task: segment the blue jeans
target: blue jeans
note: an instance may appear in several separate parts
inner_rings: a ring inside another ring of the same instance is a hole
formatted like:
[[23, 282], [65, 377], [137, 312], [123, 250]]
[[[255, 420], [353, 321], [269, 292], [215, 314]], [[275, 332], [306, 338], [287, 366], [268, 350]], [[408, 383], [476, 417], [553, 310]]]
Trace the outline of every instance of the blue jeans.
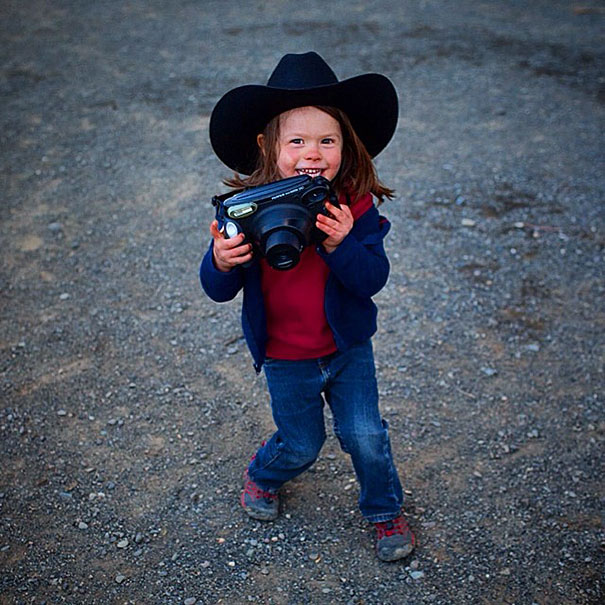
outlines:
[[399, 514], [403, 501], [402, 489], [392, 457], [387, 424], [380, 416], [372, 346], [369, 340], [346, 351], [315, 359], [294, 361], [271, 359], [265, 361], [265, 373], [271, 398], [272, 413], [277, 430], [266, 444], [260, 448], [249, 466], [249, 477], [265, 491], [275, 492], [286, 482], [308, 469], [316, 460], [326, 437], [323, 408], [325, 399], [332, 411], [334, 432], [343, 450], [350, 455], [360, 486], [359, 506], [364, 518], [373, 523], [392, 519]]

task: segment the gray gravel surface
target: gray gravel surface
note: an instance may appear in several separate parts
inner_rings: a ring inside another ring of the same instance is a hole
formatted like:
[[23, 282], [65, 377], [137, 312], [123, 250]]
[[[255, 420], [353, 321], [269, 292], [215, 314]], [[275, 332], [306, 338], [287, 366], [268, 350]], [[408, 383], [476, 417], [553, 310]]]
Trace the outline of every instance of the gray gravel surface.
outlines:
[[[604, 302], [603, 121], [604, 82], [604, 2], [459, 0], [326, 2], [53, 1], [3, 2], [0, 11], [1, 260], [0, 371], [0, 603], [223, 604], [583, 604], [603, 602], [605, 592], [603, 353]], [[396, 137], [377, 162], [385, 182], [398, 190], [398, 198], [382, 207], [394, 226], [387, 242], [393, 268], [388, 286], [376, 297], [382, 313], [375, 344], [384, 415], [390, 421], [394, 453], [407, 493], [406, 510], [420, 543], [410, 559], [388, 565], [375, 559], [371, 533], [356, 509], [357, 489], [350, 463], [330, 436], [318, 464], [285, 489], [283, 515], [272, 525], [246, 519], [238, 504], [241, 475], [251, 451], [272, 429], [263, 377], [256, 377], [239, 331], [239, 304], [217, 305], [202, 297], [196, 276], [212, 213], [209, 200], [229, 172], [212, 156], [207, 137], [208, 114], [219, 96], [234, 85], [264, 81], [283, 52], [313, 50], [323, 53], [341, 78], [372, 70], [391, 76], [401, 95], [401, 119]]]

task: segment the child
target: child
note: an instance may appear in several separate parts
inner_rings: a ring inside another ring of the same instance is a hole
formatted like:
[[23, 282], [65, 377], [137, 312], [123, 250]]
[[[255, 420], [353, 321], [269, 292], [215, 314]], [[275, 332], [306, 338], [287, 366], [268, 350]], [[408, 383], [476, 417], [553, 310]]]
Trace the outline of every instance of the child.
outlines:
[[199, 271], [204, 290], [216, 302], [232, 300], [243, 287], [242, 325], [257, 371], [264, 367], [277, 431], [254, 455], [246, 471], [241, 503], [250, 517], [273, 521], [279, 514], [279, 487], [313, 465], [325, 440], [323, 400], [332, 408], [334, 432], [343, 450], [350, 455], [360, 486], [360, 512], [377, 528], [377, 556], [390, 562], [408, 556], [416, 541], [401, 513], [403, 493], [392, 457], [386, 422], [380, 417], [371, 337], [376, 330], [376, 308], [371, 299], [387, 282], [389, 264], [382, 243], [390, 225], [375, 209], [371, 196], [392, 198], [394, 192], [380, 183], [371, 159], [387, 145], [395, 130], [399, 107], [394, 86], [380, 74], [367, 74], [340, 81], [318, 53], [284, 55], [266, 85], [241, 86], [226, 93], [215, 106], [210, 121], [210, 140], [218, 157], [238, 174], [224, 182], [233, 187], [248, 187], [302, 174], [328, 178], [339, 196], [339, 207], [326, 203], [330, 216], [317, 215], [316, 226], [328, 236], [321, 245], [305, 247], [298, 264], [288, 271], [277, 271], [254, 253], [242, 234], [226, 239], [214, 220], [210, 227], [212, 242]]

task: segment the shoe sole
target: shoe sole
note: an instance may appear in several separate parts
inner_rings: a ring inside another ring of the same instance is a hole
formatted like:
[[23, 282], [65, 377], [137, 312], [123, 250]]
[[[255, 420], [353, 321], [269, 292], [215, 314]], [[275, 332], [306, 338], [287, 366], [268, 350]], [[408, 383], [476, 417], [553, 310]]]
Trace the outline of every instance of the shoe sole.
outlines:
[[410, 544], [405, 547], [400, 548], [395, 550], [391, 553], [381, 555], [381, 554], [377, 552], [378, 558], [383, 561], [388, 562], [396, 561], [404, 558], [408, 556], [413, 552], [415, 546], [414, 544]]
[[271, 514], [257, 511], [248, 507], [244, 506], [244, 509], [248, 515], [250, 517], [256, 520], [265, 521], [272, 521], [278, 519], [278, 514]]
[[251, 507], [247, 506], [244, 501], [244, 493], [242, 493], [240, 500], [241, 504], [248, 516], [256, 520], [265, 521], [271, 521], [276, 520], [279, 515], [279, 511], [274, 513], [266, 511], [260, 511]]

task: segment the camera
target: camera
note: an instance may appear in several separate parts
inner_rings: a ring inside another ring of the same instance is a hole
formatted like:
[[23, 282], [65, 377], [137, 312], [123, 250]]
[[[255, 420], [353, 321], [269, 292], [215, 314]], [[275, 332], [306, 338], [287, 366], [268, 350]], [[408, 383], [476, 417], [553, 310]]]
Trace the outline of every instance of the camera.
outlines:
[[315, 226], [317, 214], [329, 215], [325, 207], [326, 200], [339, 208], [337, 197], [331, 186], [330, 181], [322, 176], [312, 177], [308, 175], [301, 175], [262, 185], [252, 187], [234, 194], [230, 193], [213, 197], [212, 202], [216, 209], [216, 219], [226, 238], [231, 238], [240, 233], [244, 233], [246, 241], [252, 244], [254, 251], [264, 257], [272, 268], [279, 270], [287, 270], [293, 268], [300, 261], [300, 254], [307, 245], [321, 243], [328, 236]]

